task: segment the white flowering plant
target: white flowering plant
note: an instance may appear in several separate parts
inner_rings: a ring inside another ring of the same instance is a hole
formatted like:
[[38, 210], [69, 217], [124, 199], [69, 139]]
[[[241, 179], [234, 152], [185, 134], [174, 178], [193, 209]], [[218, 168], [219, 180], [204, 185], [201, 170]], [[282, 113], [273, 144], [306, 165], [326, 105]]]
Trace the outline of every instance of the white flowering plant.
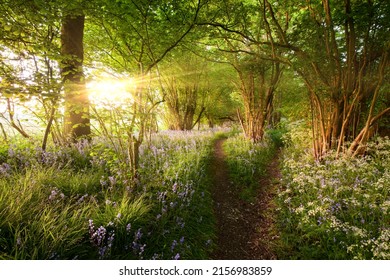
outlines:
[[282, 253], [281, 258], [316, 259], [390, 259], [390, 142], [389, 138], [378, 138], [368, 144], [365, 156], [354, 158], [343, 156], [337, 158], [334, 153], [330, 153], [323, 157], [320, 161], [316, 161], [304, 153], [297, 155], [297, 145], [293, 143], [285, 151], [282, 167], [283, 178], [280, 190], [277, 198], [279, 227], [281, 231]]

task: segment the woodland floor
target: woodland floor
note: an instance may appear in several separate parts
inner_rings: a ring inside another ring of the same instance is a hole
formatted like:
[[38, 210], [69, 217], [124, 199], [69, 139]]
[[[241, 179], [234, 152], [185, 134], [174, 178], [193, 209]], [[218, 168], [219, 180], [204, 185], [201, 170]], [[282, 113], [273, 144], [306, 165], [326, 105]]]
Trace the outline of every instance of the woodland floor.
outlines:
[[245, 200], [240, 197], [240, 189], [232, 184], [229, 178], [228, 166], [225, 160], [225, 154], [222, 147], [223, 143], [226, 139], [220, 139], [215, 142], [213, 160], [211, 164], [211, 171], [214, 176], [214, 186], [213, 190], [214, 210], [217, 222], [217, 240], [216, 249], [210, 259], [223, 260], [242, 260], [275, 259], [277, 258], [273, 248], [278, 236], [275, 230], [275, 226], [273, 217], [275, 207], [272, 203], [272, 199], [275, 194], [277, 185], [275, 179], [280, 178], [280, 172], [278, 166], [279, 151], [267, 167], [266, 176], [259, 178], [259, 187], [256, 193], [256, 198], [250, 202]]

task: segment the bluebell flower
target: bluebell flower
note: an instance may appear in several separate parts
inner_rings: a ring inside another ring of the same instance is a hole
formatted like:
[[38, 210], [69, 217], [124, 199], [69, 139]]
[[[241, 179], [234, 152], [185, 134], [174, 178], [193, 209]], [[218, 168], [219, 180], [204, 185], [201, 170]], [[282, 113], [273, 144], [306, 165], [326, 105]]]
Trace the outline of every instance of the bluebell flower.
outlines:
[[136, 241], [140, 239], [141, 239], [141, 238], [143, 234], [141, 231], [142, 231], [140, 227], [135, 234], [135, 239]]
[[56, 189], [55, 189], [53, 190], [52, 190], [50, 195], [49, 196], [49, 200], [51, 201], [55, 199], [58, 193]]
[[173, 252], [178, 243], [177, 242], [176, 240], [173, 240], [171, 247], [171, 251]]
[[111, 187], [115, 186], [117, 181], [115, 177], [114, 176], [110, 176], [108, 177]]
[[128, 223], [126, 227], [126, 231], [128, 234], [131, 230], [131, 223]]
[[4, 176], [9, 176], [11, 172], [11, 170], [12, 170], [10, 165], [6, 163], [2, 163], [0, 166], [0, 174]]

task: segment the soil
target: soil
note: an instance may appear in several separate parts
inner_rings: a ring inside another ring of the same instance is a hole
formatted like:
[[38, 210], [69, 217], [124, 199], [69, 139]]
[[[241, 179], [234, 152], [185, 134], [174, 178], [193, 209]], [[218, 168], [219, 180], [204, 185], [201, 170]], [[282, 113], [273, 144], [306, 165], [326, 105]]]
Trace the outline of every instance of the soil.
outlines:
[[276, 192], [277, 184], [277, 180], [280, 176], [278, 165], [278, 152], [267, 168], [266, 176], [259, 178], [259, 187], [255, 199], [251, 202], [243, 200], [239, 195], [240, 191], [238, 187], [234, 186], [230, 179], [227, 164], [225, 160], [225, 154], [222, 147], [223, 143], [226, 139], [220, 139], [215, 142], [214, 151], [214, 156], [211, 165], [211, 170], [214, 175], [214, 186], [213, 190], [214, 208], [214, 212], [217, 222], [217, 233], [216, 248], [210, 259], [223, 260], [246, 260], [269, 259], [277, 259], [276, 254], [274, 251], [274, 245], [278, 237], [275, 227], [273, 216], [275, 207], [272, 203], [272, 199]]

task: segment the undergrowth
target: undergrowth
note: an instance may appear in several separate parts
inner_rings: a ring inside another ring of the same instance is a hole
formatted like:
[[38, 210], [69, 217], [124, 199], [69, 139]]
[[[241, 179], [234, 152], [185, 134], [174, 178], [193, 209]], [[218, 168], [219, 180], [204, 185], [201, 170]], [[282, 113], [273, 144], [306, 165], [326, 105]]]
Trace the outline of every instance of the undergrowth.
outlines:
[[210, 185], [207, 170], [210, 158], [213, 133], [209, 132], [190, 133], [166, 132], [155, 136], [141, 147], [139, 175], [135, 181], [126, 176], [126, 163], [119, 161], [115, 154], [115, 149], [107, 143], [82, 141], [70, 147], [55, 148], [51, 147], [45, 152], [30, 141], [11, 145], [1, 145], [0, 152], [0, 259], [205, 259], [211, 250], [214, 231], [214, 222], [211, 211], [212, 203], [209, 189]]
[[227, 155], [227, 162], [229, 170], [229, 174], [234, 186], [240, 189], [240, 194], [241, 198], [248, 201], [252, 201], [256, 198], [256, 194], [260, 186], [259, 181], [260, 177], [266, 175], [266, 168], [270, 162], [275, 152], [276, 147], [272, 141], [264, 141], [260, 143], [254, 143], [245, 138], [242, 134], [226, 139], [224, 145], [224, 149]]
[[288, 136], [289, 140], [284, 153], [284, 158], [282, 166], [283, 177], [281, 189], [277, 199], [279, 228], [281, 233], [282, 248], [279, 253], [280, 258], [289, 259], [390, 259], [390, 169], [390, 140], [386, 138], [378, 138], [369, 144], [366, 155], [362, 157], [353, 158], [347, 157], [336, 158], [335, 154], [329, 153], [320, 161], [315, 161], [309, 153], [303, 152], [306, 145], [302, 140], [307, 132], [299, 126], [292, 129]]

